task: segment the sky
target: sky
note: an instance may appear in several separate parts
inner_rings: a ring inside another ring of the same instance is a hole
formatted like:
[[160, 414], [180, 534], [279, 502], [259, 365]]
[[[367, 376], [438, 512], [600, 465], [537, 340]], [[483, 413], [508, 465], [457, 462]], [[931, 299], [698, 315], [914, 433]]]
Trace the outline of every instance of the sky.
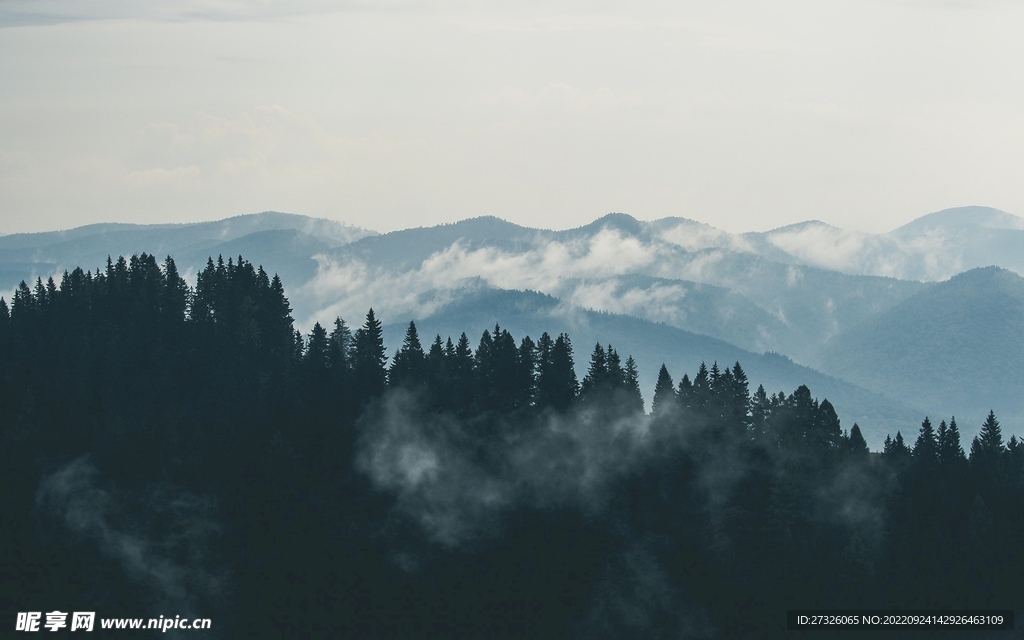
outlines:
[[0, 0], [0, 233], [58, 229], [104, 221], [149, 223], [209, 220], [269, 209], [324, 217], [384, 232], [491, 214], [523, 225], [555, 229], [579, 226], [615, 210], [648, 220], [681, 215], [730, 231], [761, 231], [812, 218], [866, 232], [883, 233], [933, 210], [981, 204], [1024, 215], [1024, 37], [1024, 3], [998, 0], [721, 0], [704, 2], [533, 0], [514, 2], [439, 0], [260, 1]]

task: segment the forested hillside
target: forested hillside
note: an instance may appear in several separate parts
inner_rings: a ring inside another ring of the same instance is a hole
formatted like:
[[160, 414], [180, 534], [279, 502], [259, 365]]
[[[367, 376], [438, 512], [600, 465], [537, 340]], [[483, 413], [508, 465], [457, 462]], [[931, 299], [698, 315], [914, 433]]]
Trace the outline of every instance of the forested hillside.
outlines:
[[[0, 454], [4, 617], [12, 621], [18, 609], [96, 611], [101, 617], [200, 616], [214, 620], [209, 637], [645, 637], [756, 638], [784, 636], [787, 608], [1018, 608], [1024, 601], [1024, 554], [1018, 539], [1024, 523], [1024, 449], [1014, 437], [1005, 443], [995, 414], [912, 424], [870, 453], [857, 424], [845, 429], [831, 403], [803, 385], [787, 394], [751, 390], [741, 363], [695, 363], [691, 373], [660, 371], [655, 390], [641, 390], [633, 357], [606, 343], [578, 345], [567, 335], [514, 336], [499, 325], [470, 336], [421, 336], [410, 322], [401, 345], [384, 345], [381, 322], [371, 309], [356, 328], [342, 320], [296, 333], [283, 282], [242, 258], [210, 261], [190, 288], [172, 261], [141, 254], [90, 273], [75, 268], [56, 281], [21, 284], [10, 303], [0, 301]], [[981, 427], [967, 453], [960, 445], [960, 429], [972, 432]], [[587, 374], [578, 379], [573, 362], [589, 358]], [[653, 393], [653, 414], [643, 413], [643, 392]]]

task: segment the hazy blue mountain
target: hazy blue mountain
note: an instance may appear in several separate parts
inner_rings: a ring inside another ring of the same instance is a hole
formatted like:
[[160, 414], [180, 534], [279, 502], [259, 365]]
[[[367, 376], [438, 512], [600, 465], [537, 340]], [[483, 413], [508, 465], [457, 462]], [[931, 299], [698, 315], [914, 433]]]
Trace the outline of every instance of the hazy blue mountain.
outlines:
[[[636, 356], [655, 357], [643, 349], [677, 349], [673, 373], [692, 370], [700, 360], [740, 360], [758, 370], [761, 353], [773, 351], [914, 406], [917, 412], [973, 413], [991, 407], [1011, 422], [1024, 417], [1024, 396], [1007, 379], [1021, 379], [1015, 360], [1022, 317], [1016, 310], [1018, 277], [1006, 271], [987, 279], [971, 273], [934, 285], [967, 267], [994, 264], [1024, 273], [1024, 219], [988, 207], [964, 207], [930, 214], [887, 234], [854, 233], [813, 220], [761, 233], [734, 234], [682, 217], [643, 222], [621, 213], [610, 214], [581, 227], [560, 231], [529, 229], [491, 216], [379, 235], [330, 221], [270, 212], [195, 224], [157, 225], [99, 224], [66, 231], [0, 237], [0, 292], [73, 266], [103, 267], [107, 257], [143, 252], [175, 256], [181, 271], [190, 277], [212, 256], [243, 257], [283, 277], [299, 329], [307, 330], [314, 320], [357, 319], [372, 305], [384, 319], [413, 318], [478, 331], [495, 320], [522, 323], [525, 331], [568, 330], [579, 340], [636, 346]], [[868, 422], [893, 426], [910, 414], [842, 390], [839, 397], [861, 398]], [[506, 318], [496, 313], [509, 291], [538, 291], [544, 305], [522, 293], [515, 303], [527, 306]], [[810, 381], [782, 376], [776, 392], [806, 381], [816, 393], [833, 399], [827, 379], [816, 389]], [[975, 317], [965, 308], [967, 299], [993, 312]], [[655, 335], [690, 346], [653, 346]], [[593, 344], [576, 344], [583, 361]], [[653, 376], [659, 361], [642, 375]], [[1003, 379], [995, 371], [1012, 372]]]
[[271, 273], [277, 273], [285, 283], [304, 283], [316, 274], [318, 263], [311, 257], [331, 249], [328, 244], [315, 236], [292, 229], [281, 229], [256, 232], [225, 242], [188, 252], [177, 254], [176, 262], [182, 270], [197, 270], [202, 268], [209, 258], [221, 255], [225, 258], [241, 256], [254, 264], [263, 265]]
[[997, 265], [1024, 275], [1024, 218], [991, 208], [971, 206], [949, 209], [923, 216], [886, 234], [870, 234], [844, 230], [815, 221], [789, 226], [759, 234], [743, 234], [759, 254], [777, 256], [775, 249], [782, 249], [793, 261], [860, 275], [877, 275], [926, 281], [940, 281], [971, 268]]
[[[408, 229], [357, 241], [330, 251], [323, 276], [300, 294], [295, 304], [298, 311], [336, 306], [353, 310], [367, 302], [366, 291], [379, 291], [378, 303], [386, 311], [422, 316], [431, 310], [417, 305], [419, 291], [462, 287], [466, 278], [479, 278], [492, 288], [541, 291], [583, 308], [638, 316], [722, 339], [752, 350], [784, 352], [800, 361], [808, 361], [830, 337], [901, 301], [921, 288], [921, 284], [871, 276], [855, 276], [818, 268], [771, 260], [742, 247], [690, 249], [674, 225], [640, 222], [625, 214], [611, 214], [583, 227], [559, 232], [527, 229], [492, 218], [480, 218], [440, 227]], [[689, 228], [698, 224], [682, 221]]]
[[836, 407], [846, 429], [858, 422], [870, 446], [879, 450], [886, 435], [916, 430], [923, 414], [896, 401], [795, 363], [782, 355], [753, 353], [726, 342], [666, 325], [624, 315], [594, 312], [567, 306], [556, 298], [535, 292], [505, 291], [478, 287], [468, 289], [457, 301], [443, 306], [429, 317], [386, 318], [385, 339], [390, 354], [400, 345], [409, 320], [415, 320], [425, 347], [437, 334], [457, 340], [464, 331], [475, 349], [484, 329], [493, 329], [496, 323], [509, 330], [518, 342], [527, 334], [536, 340], [543, 331], [556, 335], [563, 331], [572, 338], [578, 374], [582, 378], [595, 343], [611, 344], [624, 360], [630, 354], [638, 361], [642, 393], [649, 407], [659, 366], [665, 362], [676, 381], [686, 372], [692, 379], [701, 361], [730, 367], [739, 360], [750, 378], [752, 392], [761, 383], [769, 393], [782, 391], [788, 394], [804, 383], [819, 400], [827, 397]]
[[[295, 231], [314, 239], [317, 253], [375, 233], [333, 221], [277, 212], [262, 212], [203, 223], [142, 225], [128, 224], [95, 224], [64, 231], [0, 236], [0, 290], [10, 290], [23, 279], [31, 281], [38, 276], [45, 278], [63, 269], [78, 266], [91, 269], [104, 267], [107, 257], [144, 252], [152, 253], [161, 258], [167, 255], [184, 258], [179, 265], [184, 273], [194, 260], [200, 265], [205, 264], [207, 257], [218, 253], [233, 254], [224, 244], [249, 235], [277, 231]], [[308, 268], [291, 268], [285, 264], [290, 261], [308, 261], [313, 254], [308, 252], [314, 245], [289, 240], [287, 246], [270, 249], [272, 243], [255, 236], [251, 245], [267, 251], [268, 258], [280, 262], [276, 269], [308, 274]], [[256, 262], [257, 258], [246, 254], [246, 258]], [[286, 255], [288, 247], [297, 252]]]
[[908, 280], [939, 281], [971, 268], [996, 265], [1024, 274], [1024, 218], [991, 208], [971, 206], [950, 209], [926, 215], [888, 233], [875, 234], [843, 229], [815, 220], [792, 224], [765, 232], [734, 234], [695, 221], [679, 218], [668, 218], [647, 224], [657, 227], [662, 238], [692, 251], [704, 249], [723, 249], [754, 254], [779, 263], [812, 266], [855, 275], [874, 275]]
[[971, 420], [980, 422], [990, 408], [1015, 429], [1024, 421], [1024, 278], [1007, 270], [991, 267], [971, 270], [929, 287], [889, 310], [834, 338], [823, 352], [819, 366], [832, 373], [890, 397], [899, 398], [919, 408], [938, 408], [943, 415], [968, 413]]

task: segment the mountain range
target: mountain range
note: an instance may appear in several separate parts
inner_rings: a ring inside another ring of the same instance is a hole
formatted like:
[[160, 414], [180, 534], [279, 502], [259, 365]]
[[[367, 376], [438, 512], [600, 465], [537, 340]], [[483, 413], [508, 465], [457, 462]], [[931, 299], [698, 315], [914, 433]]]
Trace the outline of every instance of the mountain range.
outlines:
[[996, 410], [1008, 433], [1024, 433], [1024, 314], [1024, 219], [989, 207], [963, 207], [926, 215], [886, 234], [864, 234], [810, 221], [761, 233], [732, 234], [683, 217], [642, 222], [624, 214], [609, 214], [583, 227], [560, 231], [526, 228], [491, 216], [382, 234], [323, 219], [268, 212], [194, 224], [152, 225], [98, 224], [57, 232], [0, 236], [0, 290], [7, 298], [19, 281], [52, 276], [70, 267], [103, 268], [108, 256], [144, 252], [174, 256], [180, 271], [191, 279], [210, 257], [241, 255], [283, 277], [299, 329], [340, 316], [357, 326], [370, 306], [387, 322], [388, 346], [396, 347], [409, 320], [416, 320], [424, 337], [469, 335], [472, 341], [497, 321], [518, 336], [569, 331], [581, 374], [595, 341], [637, 358], [645, 397], [649, 402], [657, 369], [664, 361], [675, 377], [694, 372], [701, 361], [744, 364], [754, 387], [761, 382], [769, 392], [790, 391], [801, 383], [834, 403], [847, 428], [857, 421], [873, 449], [898, 429], [911, 441], [924, 414], [935, 419], [955, 414], [968, 438], [990, 408]]

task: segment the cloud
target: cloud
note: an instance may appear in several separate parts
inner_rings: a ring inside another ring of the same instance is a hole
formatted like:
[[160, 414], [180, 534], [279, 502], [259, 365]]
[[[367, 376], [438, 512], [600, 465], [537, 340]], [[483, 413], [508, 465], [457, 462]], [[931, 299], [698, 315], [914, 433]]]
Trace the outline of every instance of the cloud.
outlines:
[[[290, 293], [297, 305], [316, 310], [309, 321], [330, 322], [336, 314], [345, 317], [359, 316], [371, 306], [383, 316], [401, 316], [426, 317], [455, 298], [455, 292], [481, 284], [502, 289], [531, 290], [558, 296], [570, 293], [574, 286], [569, 280], [575, 278], [606, 278], [649, 269], [655, 265], [659, 250], [611, 229], [603, 229], [593, 236], [564, 242], [554, 241], [538, 242], [521, 252], [507, 251], [494, 247], [473, 248], [465, 243], [457, 242], [427, 257], [423, 262], [404, 271], [373, 267], [354, 257], [337, 258], [329, 255], [317, 255], [318, 273], [307, 283]], [[579, 294], [597, 304], [602, 304], [602, 298], [593, 291]], [[675, 292], [666, 288], [659, 300], [668, 300]], [[628, 304], [637, 305], [641, 300], [635, 296]]]
[[[369, 476], [378, 488], [396, 495], [398, 510], [418, 523], [432, 541], [451, 548], [498, 531], [501, 516], [513, 508], [526, 504], [546, 508], [567, 506], [600, 511], [611, 492], [611, 484], [635, 464], [645, 445], [647, 417], [616, 418], [602, 407], [578, 408], [567, 414], [546, 414], [532, 424], [520, 418], [493, 417], [467, 421], [448, 415], [424, 411], [416, 394], [400, 389], [390, 391], [361, 418], [361, 437], [356, 467]], [[481, 455], [470, 454], [480, 433], [495, 434], [496, 442]]]
[[188, 614], [196, 613], [199, 600], [221, 594], [225, 580], [208, 566], [207, 546], [220, 532], [213, 518], [216, 507], [212, 500], [187, 493], [165, 485], [154, 485], [143, 490], [147, 495], [143, 503], [151, 513], [133, 513], [117, 491], [101, 485], [97, 468], [85, 457], [76, 460], [42, 480], [36, 496], [37, 511], [50, 518], [71, 535], [95, 545], [103, 556], [116, 562], [129, 580], [150, 591], [158, 614], [170, 610]]

